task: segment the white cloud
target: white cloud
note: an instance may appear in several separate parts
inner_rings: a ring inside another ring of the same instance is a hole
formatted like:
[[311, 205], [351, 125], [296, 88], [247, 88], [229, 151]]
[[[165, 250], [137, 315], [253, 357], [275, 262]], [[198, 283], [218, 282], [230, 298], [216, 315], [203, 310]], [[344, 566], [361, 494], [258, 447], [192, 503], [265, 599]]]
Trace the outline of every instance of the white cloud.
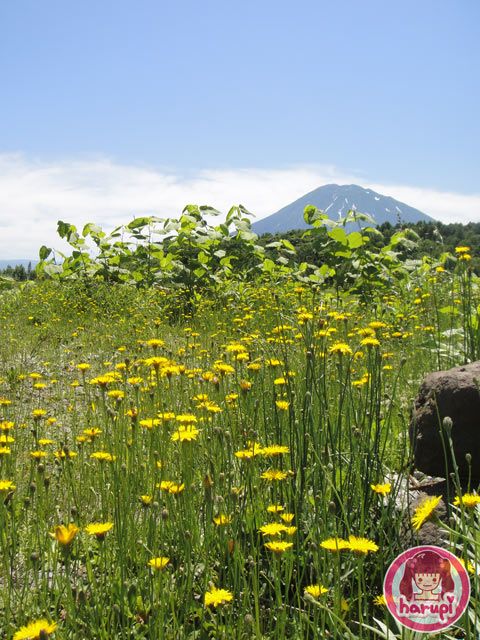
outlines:
[[457, 221], [480, 220], [480, 195], [466, 195], [400, 185], [376, 184], [332, 166], [300, 166], [283, 169], [230, 169], [202, 170], [185, 175], [144, 166], [122, 164], [103, 158], [62, 161], [36, 161], [19, 154], [15, 155], [0, 154], [0, 259], [23, 258], [35, 258], [42, 243], [62, 249], [62, 244], [56, 233], [57, 220], [61, 219], [81, 227], [87, 222], [94, 222], [108, 229], [127, 222], [136, 216], [153, 214], [163, 217], [176, 217], [187, 203], [209, 204], [225, 212], [233, 204], [243, 204], [259, 218], [268, 215], [308, 192], [326, 183], [356, 183], [394, 197], [445, 222]]

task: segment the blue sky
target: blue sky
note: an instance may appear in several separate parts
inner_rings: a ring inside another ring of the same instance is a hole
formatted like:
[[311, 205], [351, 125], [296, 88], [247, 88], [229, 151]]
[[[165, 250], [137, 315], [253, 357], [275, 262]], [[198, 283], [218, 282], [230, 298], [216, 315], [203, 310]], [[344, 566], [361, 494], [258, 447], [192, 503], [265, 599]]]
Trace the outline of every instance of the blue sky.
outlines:
[[[63, 0], [19, 0], [0, 2], [0, 65], [2, 96], [0, 107], [0, 225], [5, 230], [5, 244], [0, 240], [0, 258], [10, 251], [16, 235], [10, 215], [31, 225], [32, 244], [19, 241], [18, 250], [32, 252], [41, 226], [50, 239], [61, 210], [65, 219], [80, 220], [82, 205], [86, 216], [107, 224], [115, 215], [126, 216], [137, 206], [143, 211], [177, 207], [196, 198], [217, 197], [216, 206], [240, 201], [265, 216], [328, 179], [390, 188], [388, 195], [414, 195], [409, 203], [442, 218], [441, 193], [454, 197], [457, 219], [480, 219], [479, 148], [480, 49], [478, 43], [480, 4], [477, 0], [404, 0], [395, 3], [376, 0], [301, 1], [261, 0], [236, 3], [213, 1], [110, 0], [71, 2]], [[260, 192], [262, 184], [291, 200], [281, 201]], [[133, 200], [141, 189], [152, 188], [157, 198]], [[174, 183], [177, 200], [161, 196]], [[123, 196], [115, 179], [129, 183], [129, 190]], [[436, 203], [429, 201], [425, 194], [438, 194]], [[291, 194], [279, 182], [289, 179]], [[256, 177], [249, 187], [247, 175]]]

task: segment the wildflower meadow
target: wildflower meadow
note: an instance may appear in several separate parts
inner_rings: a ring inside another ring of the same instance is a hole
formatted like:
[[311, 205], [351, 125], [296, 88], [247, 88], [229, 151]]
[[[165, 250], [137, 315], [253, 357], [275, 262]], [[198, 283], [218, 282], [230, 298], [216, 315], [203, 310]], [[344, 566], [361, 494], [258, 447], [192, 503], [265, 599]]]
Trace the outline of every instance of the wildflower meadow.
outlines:
[[[412, 452], [408, 433], [412, 403], [424, 374], [478, 359], [480, 347], [478, 279], [469, 263], [473, 250], [464, 246], [437, 259], [408, 260], [408, 246], [416, 240], [401, 231], [386, 248], [373, 252], [368, 241], [374, 230], [328, 222], [320, 211], [305, 211], [314, 237], [331, 249], [325, 265], [297, 265], [292, 246], [278, 242], [275, 256], [261, 254], [244, 209], [233, 209], [224, 225], [209, 226], [202, 211], [190, 207], [178, 223], [164, 223], [162, 244], [151, 233], [156, 220], [143, 219], [110, 236], [91, 224], [81, 233], [64, 222], [58, 231], [73, 246], [71, 255], [58, 256], [42, 246], [37, 281], [2, 288], [0, 301], [0, 637], [9, 639], [236, 639], [240, 640], [422, 638], [426, 635], [400, 627], [386, 609], [382, 588], [385, 572], [398, 554], [414, 544], [427, 521], [437, 523], [446, 545], [468, 567], [472, 597], [461, 620], [437, 637], [475, 639], [480, 635], [479, 550], [480, 499], [475, 487], [457, 488], [440, 520], [437, 510], [440, 497], [430, 497], [414, 509], [403, 491], [412, 471]], [[94, 252], [84, 243], [93, 238]]]

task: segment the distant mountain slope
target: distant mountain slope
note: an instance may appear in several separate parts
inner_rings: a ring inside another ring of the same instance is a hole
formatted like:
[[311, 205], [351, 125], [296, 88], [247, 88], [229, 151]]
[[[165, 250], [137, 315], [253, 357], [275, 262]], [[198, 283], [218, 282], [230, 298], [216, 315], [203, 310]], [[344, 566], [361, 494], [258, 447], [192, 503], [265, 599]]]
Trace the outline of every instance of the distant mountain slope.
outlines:
[[328, 214], [331, 219], [336, 220], [340, 215], [344, 215], [351, 209], [355, 209], [359, 212], [371, 215], [378, 225], [388, 221], [393, 225], [402, 222], [434, 221], [431, 217], [414, 208], [391, 197], [379, 194], [370, 189], [366, 189], [356, 185], [343, 185], [330, 184], [321, 187], [305, 195], [271, 215], [253, 224], [253, 230], [259, 235], [266, 233], [280, 233], [295, 229], [309, 228], [302, 217], [305, 206], [311, 204]]

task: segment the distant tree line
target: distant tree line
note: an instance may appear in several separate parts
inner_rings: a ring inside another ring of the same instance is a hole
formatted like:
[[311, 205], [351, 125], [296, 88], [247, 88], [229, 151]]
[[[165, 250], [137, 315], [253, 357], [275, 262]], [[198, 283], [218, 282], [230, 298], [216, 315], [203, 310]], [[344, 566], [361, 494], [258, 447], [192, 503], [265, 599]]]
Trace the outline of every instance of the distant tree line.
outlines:
[[[398, 250], [404, 258], [416, 259], [426, 255], [436, 259], [446, 252], [455, 253], [455, 247], [462, 246], [467, 246], [471, 248], [472, 260], [471, 264], [476, 272], [480, 274], [480, 222], [471, 222], [467, 224], [457, 223], [423, 222], [393, 225], [387, 222], [377, 227], [381, 235], [374, 234], [370, 235], [372, 245], [380, 248], [388, 244], [393, 234], [402, 229], [409, 228], [417, 234], [418, 239], [414, 246], [405, 247], [399, 245]], [[315, 236], [308, 234], [308, 230], [293, 230], [288, 232], [273, 234], [267, 233], [260, 236], [258, 243], [264, 246], [282, 239], [288, 240], [296, 249], [296, 261], [317, 264], [323, 261], [322, 245]], [[270, 247], [267, 251], [274, 260], [277, 249]]]
[[34, 269], [32, 269], [32, 265], [30, 261], [26, 269], [24, 265], [8, 266], [0, 271], [0, 275], [8, 277], [13, 279], [17, 281], [22, 281], [33, 280], [37, 277]]

